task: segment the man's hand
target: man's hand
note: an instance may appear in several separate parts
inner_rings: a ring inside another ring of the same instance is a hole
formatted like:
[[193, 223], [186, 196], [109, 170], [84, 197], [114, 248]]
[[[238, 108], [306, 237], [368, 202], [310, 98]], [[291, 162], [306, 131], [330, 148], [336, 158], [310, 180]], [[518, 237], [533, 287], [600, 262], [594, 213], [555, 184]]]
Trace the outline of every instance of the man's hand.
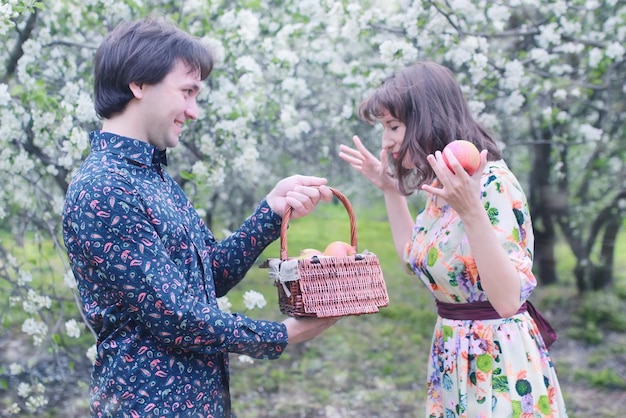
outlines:
[[301, 318], [297, 319], [292, 317], [283, 321], [283, 324], [287, 327], [288, 343], [293, 344], [304, 342], [316, 337], [328, 328], [336, 323], [340, 318], [336, 317], [328, 318]]
[[273, 211], [278, 215], [282, 216], [289, 205], [292, 208], [291, 219], [302, 217], [312, 212], [321, 199], [328, 202], [332, 199], [333, 195], [331, 190], [325, 186], [328, 181], [324, 178], [310, 176], [294, 175], [279, 181], [272, 191], [267, 195], [266, 200]]

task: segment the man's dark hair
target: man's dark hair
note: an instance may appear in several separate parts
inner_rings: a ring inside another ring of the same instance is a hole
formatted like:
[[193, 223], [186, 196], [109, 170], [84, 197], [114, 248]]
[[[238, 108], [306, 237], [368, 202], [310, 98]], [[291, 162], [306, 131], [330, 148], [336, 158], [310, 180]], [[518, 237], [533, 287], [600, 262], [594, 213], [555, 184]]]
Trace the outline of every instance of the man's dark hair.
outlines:
[[109, 118], [123, 111], [129, 101], [134, 98], [129, 86], [133, 82], [154, 85], [162, 81], [173, 68], [177, 62], [181, 61], [189, 67], [190, 72], [199, 72], [201, 81], [207, 78], [213, 67], [213, 60], [209, 49], [197, 38], [183, 31], [170, 21], [163, 18], [148, 17], [140, 20], [122, 23], [109, 33], [96, 52], [94, 63], [94, 100], [96, 113], [102, 118]]

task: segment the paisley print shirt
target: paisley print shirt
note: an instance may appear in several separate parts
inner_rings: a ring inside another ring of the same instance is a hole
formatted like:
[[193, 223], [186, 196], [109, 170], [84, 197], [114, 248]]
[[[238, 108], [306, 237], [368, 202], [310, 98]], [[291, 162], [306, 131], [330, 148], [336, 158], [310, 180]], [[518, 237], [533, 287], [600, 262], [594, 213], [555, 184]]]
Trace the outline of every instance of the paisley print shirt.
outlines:
[[287, 331], [282, 323], [253, 320], [243, 315], [219, 311], [216, 298], [224, 295], [241, 280], [267, 245], [279, 237], [281, 219], [264, 201], [232, 236], [218, 242], [194, 209], [182, 190], [161, 166], [165, 153], [144, 142], [99, 131], [90, 133], [91, 153], [75, 175], [67, 193], [63, 214], [63, 237], [88, 321], [98, 335], [97, 352], [90, 390], [91, 416], [99, 417], [231, 417], [228, 365], [228, 352], [240, 353], [256, 358], [274, 359], [280, 356], [287, 344]]

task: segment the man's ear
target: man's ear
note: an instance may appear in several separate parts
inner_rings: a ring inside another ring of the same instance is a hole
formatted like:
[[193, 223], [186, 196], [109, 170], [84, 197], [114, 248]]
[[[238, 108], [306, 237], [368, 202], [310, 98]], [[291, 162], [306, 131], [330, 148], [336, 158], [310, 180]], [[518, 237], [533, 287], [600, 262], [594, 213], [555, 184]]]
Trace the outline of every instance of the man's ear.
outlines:
[[143, 94], [143, 83], [130, 82], [129, 87], [134, 96], [138, 99], [142, 98]]

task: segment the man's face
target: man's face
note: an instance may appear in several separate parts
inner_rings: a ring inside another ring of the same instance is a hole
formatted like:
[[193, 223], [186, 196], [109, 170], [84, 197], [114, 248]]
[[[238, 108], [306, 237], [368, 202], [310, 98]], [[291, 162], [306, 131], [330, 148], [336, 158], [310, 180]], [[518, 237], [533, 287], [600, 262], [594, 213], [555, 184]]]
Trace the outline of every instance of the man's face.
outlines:
[[144, 137], [140, 138], [159, 149], [171, 148], [177, 146], [184, 123], [189, 119], [194, 120], [198, 118], [198, 109], [196, 99], [201, 86], [200, 75], [198, 71], [191, 71], [183, 62], [178, 62], [166, 77], [159, 83], [155, 85], [140, 85], [141, 92], [139, 116], [142, 120], [136, 122], [141, 123]]

